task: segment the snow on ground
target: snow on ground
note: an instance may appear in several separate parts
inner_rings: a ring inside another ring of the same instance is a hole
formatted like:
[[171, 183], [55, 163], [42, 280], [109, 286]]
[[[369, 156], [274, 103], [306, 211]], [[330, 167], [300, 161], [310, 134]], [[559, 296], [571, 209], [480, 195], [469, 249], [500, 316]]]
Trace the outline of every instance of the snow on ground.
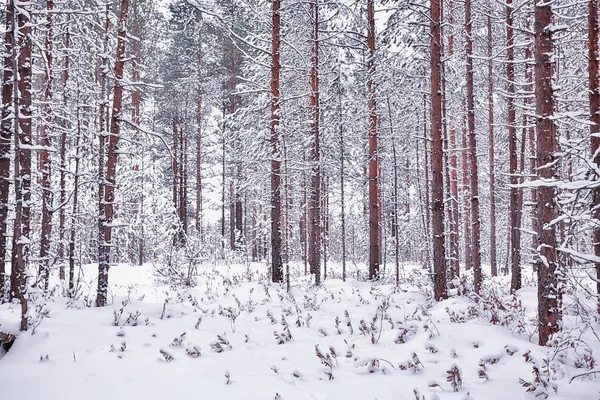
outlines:
[[[513, 300], [514, 307], [504, 312], [494, 300], [477, 305], [462, 295], [439, 303], [431, 302], [427, 278], [416, 268], [399, 287], [330, 279], [316, 292], [302, 276], [292, 280], [291, 295], [286, 294], [285, 286], [248, 281], [245, 267], [201, 267], [195, 288], [174, 288], [156, 282], [151, 266], [138, 267], [119, 265], [110, 269], [112, 304], [104, 308], [87, 307], [85, 297], [94, 298], [94, 265], [86, 266], [82, 298], [74, 302], [62, 297], [52, 297], [45, 306], [49, 313], [34, 332], [20, 333], [12, 349], [0, 360], [0, 399], [87, 399], [275, 399], [277, 393], [284, 400], [367, 399], [415, 399], [415, 388], [426, 399], [460, 399], [497, 400], [528, 398], [519, 378], [533, 382], [532, 366], [523, 355], [529, 350], [542, 369], [549, 349], [536, 346], [537, 334], [528, 322], [535, 316], [536, 289], [528, 286], [518, 293], [523, 307]], [[550, 350], [551, 371], [559, 390], [557, 396], [548, 388], [552, 399], [600, 399], [600, 377], [579, 378], [569, 385], [569, 377], [589, 370], [573, 368], [571, 360], [586, 354], [585, 345], [559, 353]], [[0, 332], [16, 330], [19, 309], [18, 305], [0, 305]], [[600, 343], [590, 330], [579, 329], [596, 358], [600, 357]], [[463, 383], [456, 394], [447, 378], [455, 364]], [[487, 284], [499, 291], [509, 285], [506, 277]], [[581, 318], [566, 316], [564, 325], [580, 328]], [[507, 326], [489, 322], [498, 314]], [[255, 264], [251, 268], [264, 273], [266, 266]], [[187, 354], [197, 350], [202, 354], [197, 359]], [[318, 358], [314, 345], [318, 345], [323, 359]], [[167, 362], [162, 350], [174, 359]], [[567, 361], [556, 364], [562, 356]], [[218, 334], [223, 340], [217, 346]], [[600, 331], [597, 320], [594, 329]]]

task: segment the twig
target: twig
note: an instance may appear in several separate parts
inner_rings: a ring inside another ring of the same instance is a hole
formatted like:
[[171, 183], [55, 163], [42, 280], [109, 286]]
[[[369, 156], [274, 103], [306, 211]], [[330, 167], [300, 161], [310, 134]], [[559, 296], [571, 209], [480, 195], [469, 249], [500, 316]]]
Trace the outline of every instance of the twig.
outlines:
[[600, 373], [600, 370], [595, 370], [597, 371], [591, 371], [584, 373], [578, 374], [574, 376], [570, 379], [569, 384], [571, 384], [573, 380], [577, 378], [586, 376], [598, 373]]

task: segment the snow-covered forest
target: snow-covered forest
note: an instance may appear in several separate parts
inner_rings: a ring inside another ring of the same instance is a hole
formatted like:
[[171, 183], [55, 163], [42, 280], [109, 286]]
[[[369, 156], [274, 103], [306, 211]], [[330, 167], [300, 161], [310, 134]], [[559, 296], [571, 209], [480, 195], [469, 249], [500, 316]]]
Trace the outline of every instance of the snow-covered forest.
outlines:
[[600, 399], [600, 185], [600, 5], [598, 0], [304, 0], [1, 0], [2, 98], [0, 125], [0, 399], [158, 399], [169, 398], [486, 400], [527, 398]]

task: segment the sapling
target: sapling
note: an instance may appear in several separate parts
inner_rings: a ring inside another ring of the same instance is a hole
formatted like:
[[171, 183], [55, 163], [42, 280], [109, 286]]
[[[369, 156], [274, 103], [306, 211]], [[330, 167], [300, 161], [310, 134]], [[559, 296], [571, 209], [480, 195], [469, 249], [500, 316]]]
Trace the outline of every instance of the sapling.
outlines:
[[315, 352], [320, 361], [325, 367], [329, 368], [329, 370], [325, 371], [325, 373], [328, 377], [329, 381], [333, 379], [333, 375], [332, 371], [333, 369], [333, 365], [332, 356], [328, 353], [322, 353], [318, 345], [315, 345]]
[[461, 371], [457, 364], [453, 364], [451, 368], [450, 369], [446, 371], [447, 376], [446, 378], [447, 382], [449, 382], [454, 392], [458, 392], [462, 386], [462, 380]]
[[353, 335], [354, 332], [353, 329], [349, 314], [347, 310], [345, 310], [344, 313], [345, 321], [350, 333], [350, 335]]

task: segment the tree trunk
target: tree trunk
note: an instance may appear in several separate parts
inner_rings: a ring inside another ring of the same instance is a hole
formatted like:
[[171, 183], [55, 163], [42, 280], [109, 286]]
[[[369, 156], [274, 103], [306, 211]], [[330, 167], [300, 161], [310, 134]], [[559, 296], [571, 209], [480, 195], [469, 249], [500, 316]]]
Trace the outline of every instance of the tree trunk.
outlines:
[[[68, 256], [69, 260], [69, 296], [72, 297], [76, 295], [75, 280], [75, 241], [78, 206], [79, 194], [79, 175], [80, 159], [79, 155], [80, 153], [81, 129], [80, 107], [78, 105], [76, 110], [77, 122], [77, 135], [75, 141], [75, 149], [76, 153], [75, 160], [75, 167], [73, 184], [74, 188], [70, 231]], [[79, 104], [79, 97], [78, 100], [77, 104]]]
[[[589, 76], [589, 90], [590, 118], [592, 123], [590, 126], [591, 150], [594, 166], [600, 167], [600, 135], [600, 92], [599, 69], [599, 21], [598, 0], [590, 0], [588, 6], [588, 56], [589, 64], [588, 68]], [[595, 257], [600, 257], [600, 227], [597, 222], [600, 221], [600, 187], [593, 189], [592, 212], [593, 218], [597, 221], [593, 232], [594, 250]], [[600, 295], [600, 263], [595, 263], [597, 283], [597, 293]], [[597, 304], [597, 310], [600, 314], [600, 296]]]
[[[59, 267], [59, 276], [61, 282], [65, 282], [65, 264], [64, 260], [65, 250], [65, 222], [66, 200], [66, 176], [67, 164], [66, 153], [68, 129], [69, 124], [65, 121], [61, 123], [62, 130], [60, 140], [60, 166], [59, 189], [60, 196], [59, 223], [58, 231], [59, 235], [58, 257]], [[70, 58], [69, 52], [70, 50], [70, 28], [68, 25], [66, 29], [64, 47], [65, 45], [65, 54], [64, 69], [62, 75], [63, 97], [63, 106], [66, 110], [68, 105], [67, 84], [69, 78]], [[70, 15], [68, 15], [67, 20], [70, 24]]]
[[513, 293], [521, 288], [521, 251], [519, 238], [518, 213], [519, 204], [517, 183], [519, 183], [517, 174], [518, 170], [517, 137], [516, 129], [515, 125], [516, 121], [516, 112], [514, 104], [515, 91], [514, 54], [513, 23], [513, 14], [514, 8], [512, 4], [512, 0], [507, 0], [506, 11], [506, 35], [507, 57], [506, 69], [507, 83], [507, 113], [508, 117], [507, 121], [509, 150], [509, 179], [510, 185], [509, 198], [510, 224], [509, 228], [510, 234], [511, 283], [511, 291]]
[[20, 331], [27, 330], [27, 313], [28, 305], [26, 295], [27, 287], [27, 266], [30, 253], [31, 183], [32, 107], [32, 26], [30, 22], [31, 4], [30, 0], [22, 0], [14, 10], [14, 18], [16, 18], [16, 45], [13, 53], [18, 78], [18, 84], [14, 86], [14, 112], [16, 117], [15, 132], [15, 200], [16, 205], [13, 235], [11, 286], [11, 295], [21, 302], [21, 318]]
[[[495, 153], [494, 144], [494, 112], [492, 62], [492, 29], [491, 16], [487, 15], [487, 34], [488, 78], [488, 124], [489, 146], [488, 150], [489, 158], [490, 209], [490, 254], [491, 276], [497, 276], [497, 263], [496, 240], [496, 218], [495, 185], [495, 166], [494, 157]], [[508, 51], [513, 50], [510, 47]]]
[[368, 131], [369, 163], [369, 235], [370, 240], [369, 261], [369, 279], [375, 279], [379, 278], [380, 255], [380, 217], [379, 180], [378, 130], [378, 120], [376, 108], [376, 95], [374, 82], [375, 64], [375, 34], [374, 5], [373, 0], [367, 0], [367, 15], [368, 21], [367, 44], [369, 50], [369, 54], [367, 62], [368, 74], [367, 83], [369, 120]]
[[551, 224], [557, 215], [556, 206], [556, 191], [553, 183], [556, 179], [555, 153], [556, 145], [556, 127], [554, 121], [554, 97], [552, 80], [553, 68], [553, 43], [551, 34], [552, 16], [551, 4], [537, 0], [535, 6], [535, 87], [536, 103], [537, 157], [538, 163], [537, 176], [539, 181], [545, 185], [539, 186], [537, 193], [538, 201], [536, 207], [539, 228], [537, 235], [539, 239], [538, 280], [538, 312], [539, 344], [545, 346], [548, 342], [551, 335], [560, 330], [561, 312], [561, 297], [557, 272], [558, 262], [556, 246], [556, 229], [555, 224]]
[[319, 39], [318, 35], [319, 25], [319, 9], [318, 0], [312, 0], [310, 4], [311, 6], [313, 19], [312, 24], [312, 45], [311, 60], [310, 83], [311, 88], [310, 103], [310, 115], [311, 127], [310, 132], [312, 143], [309, 162], [311, 167], [310, 186], [310, 195], [308, 213], [308, 231], [309, 235], [308, 246], [308, 258], [310, 269], [310, 273], [315, 275], [315, 283], [318, 287], [321, 283], [320, 252], [321, 239], [320, 216], [320, 201], [321, 197], [320, 190], [321, 183], [320, 170], [320, 145], [319, 122], [320, 114], [319, 91]]
[[116, 171], [118, 155], [118, 148], [120, 132], [120, 126], [122, 110], [123, 89], [124, 63], [126, 54], [125, 47], [127, 36], [126, 30], [127, 16], [129, 4], [129, 0], [121, 0], [118, 30], [115, 69], [115, 80], [114, 91], [108, 148], [106, 175], [104, 190], [104, 201], [103, 203], [105, 211], [104, 234], [104, 255], [99, 266], [98, 287], [97, 291], [96, 306], [101, 307], [106, 306], [107, 299], [108, 279], [108, 273], [110, 262], [110, 250], [113, 245], [112, 240], [112, 224], [114, 216], [114, 209], [116, 178]]
[[390, 134], [392, 142], [393, 168], [393, 207], [392, 211], [393, 215], [392, 222], [392, 234], [394, 238], [395, 271], [395, 283], [398, 287], [400, 278], [399, 269], [400, 271], [399, 258], [399, 224], [398, 205], [399, 201], [398, 190], [398, 164], [396, 148], [396, 140], [394, 134], [393, 120], [392, 117], [390, 100], [388, 95], [387, 100], [387, 104], [390, 128]]
[[469, 154], [467, 145], [468, 141], [467, 128], [467, 119], [465, 103], [463, 99], [462, 138], [461, 137], [462, 154], [462, 173], [463, 211], [465, 231], [464, 238], [465, 270], [469, 270], [473, 267], [472, 260], [472, 248], [471, 243], [472, 239], [471, 232], [471, 218], [472, 216], [470, 203], [469, 172], [469, 161], [468, 163]]
[[202, 244], [204, 241], [204, 235], [202, 222], [203, 206], [202, 177], [202, 117], [203, 95], [203, 73], [202, 75], [203, 57], [201, 43], [198, 50], [198, 93], [196, 115], [197, 132], [196, 133], [196, 209], [195, 220], [196, 228]]
[[106, 91], [107, 81], [108, 58], [107, 58], [110, 21], [109, 16], [109, 6], [107, 3], [105, 11], [105, 28], [103, 40], [103, 55], [100, 78], [101, 88], [101, 102], [99, 108], [99, 143], [98, 166], [98, 203], [99, 207], [98, 228], [98, 244], [99, 282], [103, 281], [101, 297], [96, 299], [97, 305], [106, 305], [106, 292], [108, 284], [108, 279], [109, 255], [107, 251], [107, 244], [105, 236], [106, 214], [105, 199], [106, 175], [105, 166], [106, 141], [107, 131], [106, 124], [108, 109], [108, 100]]
[[[344, 137], [343, 119], [342, 98], [341, 86], [338, 86], [339, 106], [339, 129], [340, 151], [340, 198], [341, 216], [340, 214], [341, 222], [341, 240], [342, 262], [342, 280], [346, 282], [346, 227], [345, 204], [345, 160]], [[340, 70], [338, 78], [340, 81], [338, 85], [341, 85], [341, 72]]]
[[5, 53], [3, 61], [2, 92], [2, 104], [0, 124], [0, 303], [3, 300], [6, 277], [6, 270], [5, 266], [6, 252], [7, 221], [9, 208], [9, 202], [11, 147], [11, 142], [13, 134], [12, 113], [14, 105], [13, 91], [13, 55], [15, 51], [14, 44], [14, 9], [13, 0], [8, 0], [6, 7], [6, 30], [4, 42], [4, 49]]
[[466, 59], [467, 110], [467, 119], [469, 139], [470, 173], [470, 177], [472, 224], [472, 238], [471, 242], [472, 250], [472, 262], [474, 270], [474, 280], [475, 292], [479, 295], [482, 282], [480, 245], [480, 222], [479, 207], [477, 154], [476, 141], [474, 100], [473, 63], [472, 51], [473, 47], [472, 36], [471, 0], [465, 0]]
[[434, 296], [437, 301], [447, 298], [446, 277], [445, 242], [444, 233], [443, 172], [442, 114], [442, 96], [441, 83], [442, 79], [441, 70], [441, 0], [431, 0], [431, 40], [430, 44], [431, 58], [431, 124], [432, 158], [431, 162], [432, 172], [432, 224], [433, 232]]
[[40, 240], [39, 267], [38, 265], [39, 279], [39, 283], [43, 285], [44, 289], [48, 289], [50, 258], [50, 242], [52, 231], [52, 200], [51, 175], [51, 161], [49, 151], [51, 146], [52, 126], [53, 122], [51, 105], [53, 93], [52, 81], [53, 61], [53, 39], [52, 12], [54, 5], [53, 0], [47, 0], [46, 5], [46, 32], [44, 53], [46, 61], [42, 95], [43, 108], [42, 113], [42, 122], [40, 128], [40, 144], [42, 147], [40, 154], [39, 168], [41, 173], [42, 207], [41, 235]]
[[[449, 151], [449, 168], [450, 204], [450, 218], [452, 235], [451, 246], [452, 259], [451, 260], [451, 276], [460, 276], [460, 241], [459, 228], [460, 224], [459, 217], [458, 173], [457, 141], [456, 136], [456, 119], [454, 115], [450, 115], [449, 122], [448, 143], [447, 147]], [[450, 0], [448, 6], [448, 17], [449, 23], [447, 28], [449, 32], [448, 39], [448, 59], [452, 60], [454, 56], [453, 11], [453, 2]]]
[[[431, 230], [431, 202], [430, 189], [431, 185], [430, 172], [430, 163], [429, 158], [430, 152], [429, 147], [430, 140], [429, 133], [427, 129], [427, 103], [425, 97], [423, 100], [423, 131], [424, 139], [423, 143], [424, 153], [424, 164], [425, 186], [425, 222], [424, 226], [425, 230], [425, 238], [427, 249], [425, 260], [425, 268], [429, 271], [431, 271], [430, 239], [432, 231]], [[418, 147], [418, 141], [417, 143], [417, 149]]]
[[271, 137], [271, 151], [272, 155], [271, 164], [271, 255], [271, 273], [273, 282], [283, 282], [283, 263], [281, 251], [282, 242], [281, 229], [281, 168], [279, 134], [280, 112], [280, 90], [279, 86], [280, 72], [280, 0], [274, 0], [272, 7], [272, 41], [271, 64], [271, 119], [270, 123]]

